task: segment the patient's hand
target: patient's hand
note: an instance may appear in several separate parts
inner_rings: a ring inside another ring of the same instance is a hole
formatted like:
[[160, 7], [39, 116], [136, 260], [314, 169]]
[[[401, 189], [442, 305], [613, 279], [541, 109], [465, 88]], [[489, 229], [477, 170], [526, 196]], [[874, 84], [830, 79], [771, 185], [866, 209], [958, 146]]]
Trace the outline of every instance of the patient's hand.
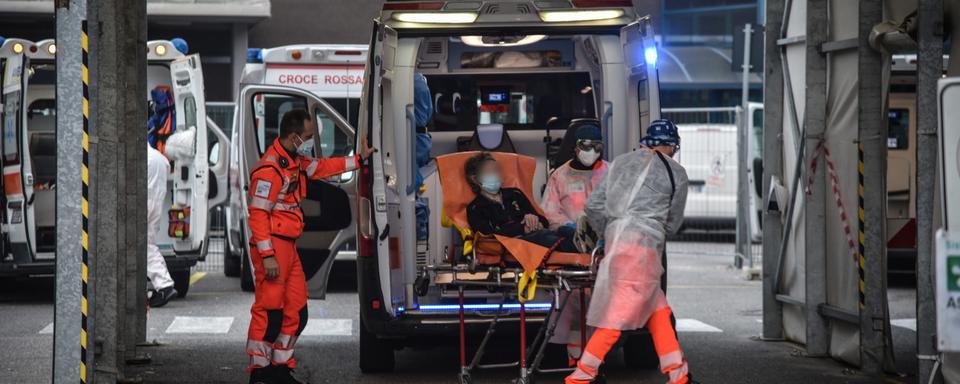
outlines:
[[531, 214], [526, 214], [523, 219], [525, 229], [525, 233], [528, 233], [539, 230], [543, 228], [538, 216]]

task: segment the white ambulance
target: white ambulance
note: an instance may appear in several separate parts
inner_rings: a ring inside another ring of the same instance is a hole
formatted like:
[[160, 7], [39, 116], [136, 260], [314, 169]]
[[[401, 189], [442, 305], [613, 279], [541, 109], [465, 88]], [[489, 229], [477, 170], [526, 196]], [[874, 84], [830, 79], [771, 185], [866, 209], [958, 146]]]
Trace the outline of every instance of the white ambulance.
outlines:
[[[57, 146], [56, 123], [56, 45], [52, 39], [35, 42], [19, 39], [0, 40], [0, 81], [2, 85], [2, 147], [3, 189], [2, 204], [3, 240], [0, 255], [0, 276], [51, 275], [55, 270], [56, 234]], [[161, 236], [158, 242], [180, 295], [186, 295], [189, 288], [190, 267], [205, 256], [208, 239], [208, 210], [226, 199], [226, 164], [210, 164], [208, 128], [212, 130], [218, 141], [226, 143], [228, 139], [216, 126], [208, 123], [204, 110], [204, 87], [199, 55], [186, 55], [185, 41], [148, 41], [148, 92], [158, 87], [168, 87], [174, 98], [176, 121], [172, 123], [176, 130], [195, 131], [195, 153], [188, 159], [174, 160], [172, 167], [166, 205], [177, 212], [191, 212], [174, 220], [189, 225], [189, 231], [169, 231], [168, 215], [162, 220], [161, 231], [175, 236]], [[227, 146], [221, 146], [219, 158], [226, 158]]]
[[[548, 160], [553, 159], [550, 146], [543, 144], [554, 116], [568, 132], [577, 119], [596, 119], [605, 133], [605, 156], [609, 159], [638, 147], [644, 128], [660, 116], [656, 42], [651, 20], [640, 15], [630, 0], [387, 1], [371, 29], [370, 56], [365, 74], [357, 133], [328, 103], [308, 90], [281, 85], [247, 85], [241, 90], [237, 113], [239, 147], [263, 148], [259, 100], [276, 100], [306, 108], [324, 119], [323, 130], [341, 133], [351, 141], [338, 153], [351, 152], [359, 137], [367, 137], [378, 150], [356, 174], [344, 176], [357, 183], [348, 218], [356, 214], [356, 234], [339, 232], [336, 225], [308, 218], [307, 225], [323, 226], [324, 233], [305, 235], [300, 241], [329, 250], [335, 248], [338, 239], [356, 235], [360, 311], [359, 364], [364, 373], [393, 370], [395, 350], [447, 340], [458, 332], [456, 294], [444, 290], [424, 274], [429, 266], [448, 265], [447, 252], [457, 246], [454, 231], [439, 224], [443, 205], [436, 173], [426, 173], [424, 197], [430, 209], [428, 240], [417, 240], [415, 154], [414, 74], [419, 71], [427, 77], [436, 109], [429, 128], [433, 140], [431, 157], [457, 152], [476, 146], [520, 153], [538, 158], [534, 189], [539, 192], [546, 181]], [[471, 303], [465, 306], [471, 331], [479, 330], [500, 308], [507, 312], [502, 321], [517, 324], [517, 304], [500, 307], [504, 295], [481, 289], [466, 288]], [[630, 338], [624, 353], [631, 365], [656, 365], [649, 344]], [[319, 193], [308, 197], [307, 202], [336, 212], [344, 195]], [[542, 321], [550, 302], [529, 302], [530, 321]], [[240, 162], [248, 166], [257, 160], [248, 157]], [[479, 140], [479, 131], [495, 140]]]
[[[253, 48], [248, 51], [247, 62], [242, 75], [241, 85], [257, 85], [295, 88], [316, 98], [322, 99], [329, 108], [343, 119], [344, 124], [339, 125], [325, 113], [317, 112], [317, 120], [323, 128], [316, 136], [317, 157], [344, 156], [353, 151], [353, 128], [357, 123], [368, 47], [364, 45], [318, 44], [305, 44], [262, 49]], [[249, 234], [246, 222], [247, 214], [244, 198], [250, 170], [277, 136], [281, 117], [291, 109], [309, 107], [302, 99], [265, 93], [251, 100], [240, 99], [237, 103], [241, 110], [253, 110], [249, 122], [240, 115], [235, 116], [230, 163], [230, 204], [226, 211], [227, 221], [227, 244], [225, 256], [225, 270], [228, 275], [241, 275], [241, 287], [248, 291], [253, 289], [252, 267], [247, 253]], [[301, 252], [307, 277], [310, 297], [323, 297], [327, 281], [325, 277], [333, 266], [334, 259], [356, 258], [353, 230], [331, 231], [316, 222], [333, 222], [321, 217], [320, 208], [310, 197], [303, 205], [307, 224], [298, 246]], [[326, 187], [344, 191], [349, 197], [353, 196], [355, 180], [353, 172], [336, 177], [325, 184], [315, 183], [308, 186], [308, 194], [316, 194]], [[353, 228], [352, 221], [347, 218], [344, 222]], [[343, 203], [347, 204], [353, 198], [346, 198]]]

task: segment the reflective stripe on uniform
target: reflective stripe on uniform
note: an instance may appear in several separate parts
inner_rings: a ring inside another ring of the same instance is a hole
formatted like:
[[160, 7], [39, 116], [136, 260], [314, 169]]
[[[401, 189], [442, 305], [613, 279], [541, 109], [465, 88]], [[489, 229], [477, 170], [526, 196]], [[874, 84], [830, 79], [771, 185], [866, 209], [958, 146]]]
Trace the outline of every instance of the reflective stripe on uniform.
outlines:
[[273, 250], [273, 246], [272, 241], [271, 239], [267, 239], [265, 240], [257, 241], [256, 244], [257, 250], [260, 252], [264, 252]]
[[356, 160], [355, 156], [348, 156], [350, 157], [345, 157], [345, 169], [348, 171], [353, 170], [357, 168]]
[[276, 211], [295, 211], [300, 207], [296, 204], [276, 203], [274, 207], [275, 212]]
[[267, 199], [260, 197], [256, 197], [251, 198], [250, 207], [264, 210], [269, 211], [273, 209], [275, 205], [275, 203]]
[[319, 165], [320, 161], [316, 159], [312, 159], [307, 167], [305, 171], [307, 175], [308, 175], [312, 176], [317, 169]]
[[271, 362], [271, 357], [273, 354], [273, 346], [269, 343], [262, 341], [248, 340], [246, 348], [246, 352], [250, 357], [250, 364], [251, 368], [268, 367]]

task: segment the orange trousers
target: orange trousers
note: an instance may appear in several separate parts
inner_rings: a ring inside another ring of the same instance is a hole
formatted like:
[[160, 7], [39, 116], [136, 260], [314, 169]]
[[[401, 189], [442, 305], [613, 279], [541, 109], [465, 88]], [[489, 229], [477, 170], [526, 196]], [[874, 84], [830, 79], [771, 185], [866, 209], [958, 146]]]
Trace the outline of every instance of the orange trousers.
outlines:
[[293, 369], [297, 363], [293, 357], [295, 343], [306, 325], [308, 319], [307, 302], [307, 287], [305, 277], [295, 243], [291, 240], [273, 237], [272, 241], [280, 272], [278, 278], [266, 279], [262, 259], [255, 247], [250, 247], [254, 266], [256, 287], [255, 300], [251, 308], [251, 321], [249, 326], [246, 352], [250, 357], [250, 364], [248, 370], [274, 365], [286, 365]]
[[[660, 360], [661, 371], [669, 377], [668, 384], [687, 384], [688, 366], [683, 357], [675, 332], [671, 323], [671, 309], [667, 307], [653, 313], [646, 326], [652, 336], [655, 348]], [[597, 376], [599, 368], [608, 352], [612, 349], [621, 335], [621, 330], [603, 328], [597, 328], [589, 340], [582, 357], [577, 365], [577, 369], [565, 380], [565, 384], [589, 384]]]

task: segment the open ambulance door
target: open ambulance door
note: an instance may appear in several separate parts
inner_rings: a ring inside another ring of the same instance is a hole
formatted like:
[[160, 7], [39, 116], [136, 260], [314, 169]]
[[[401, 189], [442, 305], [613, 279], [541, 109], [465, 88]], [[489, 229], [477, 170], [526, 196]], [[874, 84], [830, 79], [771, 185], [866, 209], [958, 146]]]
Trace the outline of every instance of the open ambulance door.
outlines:
[[[238, 113], [239, 161], [246, 171], [241, 177], [241, 225], [246, 236], [243, 240], [244, 256], [250, 255], [249, 236], [248, 192], [250, 185], [249, 172], [255, 169], [260, 158], [279, 135], [280, 120], [285, 113], [295, 109], [308, 110], [317, 123], [317, 130], [314, 134], [314, 157], [340, 157], [354, 155], [355, 129], [331, 106], [309, 91], [291, 87], [264, 85], [248, 85], [242, 89], [237, 103]], [[355, 200], [350, 198], [356, 191], [356, 172], [349, 172], [324, 181], [307, 181], [307, 197], [300, 203], [304, 216], [304, 232], [296, 243], [308, 284], [308, 290], [310, 298], [323, 298], [326, 292], [327, 280], [337, 250], [354, 238], [354, 224]], [[249, 257], [245, 257], [241, 279], [252, 282], [252, 265]]]
[[230, 144], [230, 140], [218, 125], [210, 117], [206, 117], [206, 123], [210, 132], [214, 134], [216, 142], [210, 145], [209, 162], [210, 182], [208, 196], [208, 206], [211, 210], [227, 201], [229, 195], [228, 182], [228, 173]]
[[16, 262], [32, 262], [35, 246], [34, 240], [35, 234], [33, 226], [33, 211], [30, 207], [33, 195], [32, 190], [33, 179], [25, 137], [26, 114], [23, 113], [27, 81], [26, 70], [28, 63], [26, 57], [21, 54], [4, 57], [3, 89], [2, 94], [3, 116], [2, 120], [3, 184], [5, 204], [5, 233], [10, 249], [5, 251], [12, 253]]
[[651, 19], [647, 16], [622, 28], [620, 34], [620, 40], [623, 45], [624, 61], [627, 70], [628, 86], [626, 98], [627, 119], [629, 130], [627, 136], [631, 151], [639, 146], [639, 141], [652, 121], [660, 118], [660, 101], [658, 71], [657, 66], [658, 51]]
[[174, 249], [177, 254], [204, 256], [206, 248], [209, 229], [209, 196], [210, 171], [207, 121], [205, 107], [204, 84], [199, 55], [193, 54], [176, 60], [170, 63], [171, 82], [175, 101], [176, 131], [166, 142], [165, 155], [173, 161], [169, 178], [173, 181], [172, 204], [168, 212], [168, 235], [174, 239]]

